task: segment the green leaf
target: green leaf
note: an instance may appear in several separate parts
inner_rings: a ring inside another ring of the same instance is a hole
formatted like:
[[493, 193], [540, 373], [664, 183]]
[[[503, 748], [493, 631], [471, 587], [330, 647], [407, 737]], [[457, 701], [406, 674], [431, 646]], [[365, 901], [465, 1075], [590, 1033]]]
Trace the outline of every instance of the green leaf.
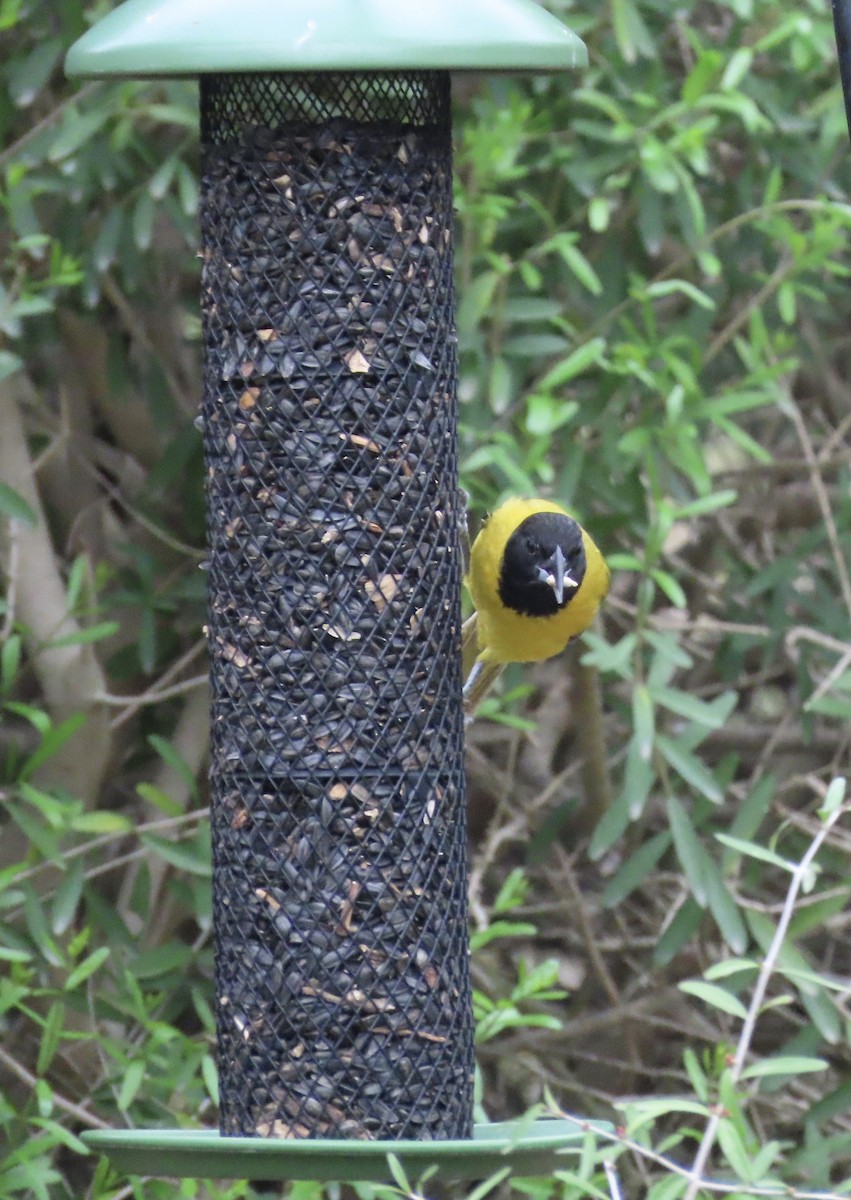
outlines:
[[63, 51], [62, 39], [46, 37], [40, 41], [24, 56], [13, 60], [7, 76], [7, 84], [11, 98], [19, 108], [25, 108], [31, 105], [41, 92]]
[[723, 791], [709, 769], [686, 748], [681, 743], [657, 734], [656, 743], [664, 758], [685, 782], [691, 785], [694, 790], [714, 804], [720, 804], [723, 800]]
[[842, 805], [845, 799], [847, 782], [845, 777], [840, 776], [833, 779], [829, 786], [819, 810], [819, 815], [825, 820]]
[[690, 519], [712, 513], [724, 507], [728, 507], [736, 501], [738, 495], [733, 489], [726, 489], [702, 497], [678, 507], [676, 511], [676, 516], [678, 520]]
[[637, 744], [638, 752], [643, 761], [650, 763], [654, 742], [655, 728], [655, 711], [652, 694], [646, 685], [637, 683], [633, 690], [632, 705], [633, 736]]
[[0, 482], [0, 512], [8, 518], [18, 520], [30, 527], [36, 526], [38, 522], [37, 514], [25, 499], [16, 491], [7, 484]]
[[611, 215], [611, 207], [608, 198], [604, 196], [594, 196], [590, 202], [588, 208], [588, 223], [591, 230], [596, 233], [602, 233], [609, 227]]
[[748, 945], [748, 935], [744, 920], [735, 900], [728, 889], [721, 873], [713, 859], [707, 854], [704, 860], [704, 878], [707, 896], [707, 906], [718, 926], [729, 948], [736, 954], [742, 954]]
[[[750, 842], [770, 809], [777, 784], [776, 778], [767, 773], [759, 780], [745, 799], [738, 807], [729, 831], [730, 835]], [[725, 861], [734, 857], [726, 854]]]
[[180, 207], [188, 218], [196, 216], [198, 209], [198, 180], [182, 160], [178, 165], [178, 191], [180, 198]]
[[76, 1154], [84, 1156], [90, 1155], [91, 1151], [76, 1135], [56, 1121], [46, 1118], [38, 1117], [31, 1120], [33, 1125], [44, 1130], [49, 1133], [54, 1142], [63, 1145]]
[[[581, 1170], [574, 1172], [563, 1169], [553, 1171], [552, 1179], [565, 1183], [567, 1187], [560, 1193], [568, 1200], [595, 1200], [611, 1200], [612, 1193], [608, 1190], [603, 1191]], [[548, 1187], [547, 1192], [541, 1191], [541, 1200], [548, 1200], [552, 1192]], [[519, 1185], [516, 1190], [521, 1191]], [[530, 1199], [535, 1200], [535, 1196]]]
[[516, 867], [511, 870], [501, 886], [493, 902], [492, 911], [495, 915], [507, 912], [523, 903], [528, 892], [529, 882], [525, 870], [520, 867]]
[[694, 1092], [703, 1103], [709, 1103], [709, 1082], [706, 1074], [700, 1065], [696, 1054], [689, 1046], [683, 1051], [683, 1062]]
[[182, 805], [154, 785], [144, 782], [136, 783], [136, 793], [144, 800], [168, 816], [179, 816], [183, 811]]
[[612, 0], [611, 9], [613, 27], [619, 50], [625, 62], [629, 64], [636, 62], [639, 57], [651, 58], [655, 56], [656, 50], [653, 38], [641, 15], [637, 5], [631, 0]]
[[746, 971], [758, 971], [760, 965], [753, 960], [735, 957], [723, 960], [708, 967], [704, 973], [704, 978], [708, 980], [723, 978]]
[[27, 950], [5, 946], [0, 946], [0, 961], [24, 963], [31, 962], [33, 958], [33, 954]]
[[49, 1008], [43, 1027], [36, 1066], [36, 1074], [43, 1077], [49, 1069], [61, 1041], [65, 1018], [65, 1005], [60, 1001], [54, 1001]]
[[722, 1118], [718, 1124], [717, 1133], [720, 1146], [727, 1160], [740, 1179], [748, 1183], [753, 1182], [753, 1168], [745, 1146], [739, 1132], [729, 1119]]
[[579, 411], [579, 405], [574, 401], [555, 400], [551, 395], [533, 394], [528, 397], [525, 423], [528, 433], [535, 435], [548, 436], [571, 421]]
[[606, 852], [622, 835], [629, 825], [630, 821], [630, 794], [625, 790], [616, 799], [604, 813], [594, 830], [588, 852], [591, 861], [598, 861]]
[[677, 854], [690, 890], [701, 907], [706, 907], [707, 895], [704, 868], [706, 854], [698, 839], [691, 821], [679, 801], [669, 796], [667, 803], [668, 818]]
[[643, 812], [655, 778], [655, 773], [651, 759], [646, 754], [646, 743], [643, 743], [634, 735], [629, 744], [623, 782], [623, 794], [627, 804], [627, 819], [636, 820]]
[[506, 1166], [491, 1174], [486, 1179], [479, 1182], [466, 1196], [466, 1200], [481, 1200], [492, 1191], [509, 1176], [512, 1174], [512, 1167]]
[[23, 360], [17, 355], [7, 350], [0, 349], [0, 382], [11, 376], [23, 367]]
[[120, 624], [116, 621], [105, 621], [73, 633], [53, 639], [48, 643], [51, 649], [56, 649], [69, 646], [90, 644], [112, 636], [120, 630]]
[[220, 1102], [219, 1079], [216, 1063], [213, 1057], [206, 1053], [202, 1058], [201, 1065], [202, 1077], [208, 1093], [214, 1105], [218, 1106]]
[[121, 814], [104, 810], [78, 814], [69, 821], [69, 826], [77, 832], [93, 834], [118, 834], [128, 832], [133, 829], [133, 822]]
[[545, 252], [554, 250], [558, 253], [577, 280], [590, 294], [597, 296], [601, 294], [603, 289], [600, 279], [585, 256], [577, 247], [578, 235], [571, 233], [559, 233], [540, 246], [540, 251]]
[[503, 357], [499, 356], [492, 361], [488, 383], [488, 396], [492, 411], [498, 415], [507, 411], [515, 397], [515, 388], [513, 375], [511, 369]]
[[684, 691], [664, 686], [653, 686], [652, 691], [653, 699], [668, 710], [706, 728], [715, 730], [723, 727], [737, 702], [737, 695], [734, 691], [727, 692], [708, 703]]
[[507, 320], [518, 323], [548, 321], [561, 315], [563, 310], [563, 305], [559, 300], [536, 296], [522, 295], [510, 296], [505, 305], [504, 312]]
[[406, 1196], [410, 1196], [413, 1190], [408, 1180], [400, 1159], [395, 1154], [387, 1152], [387, 1163], [394, 1180], [398, 1186]]
[[160, 756], [178, 775], [184, 783], [193, 797], [197, 799], [198, 793], [197, 781], [193, 771], [170, 743], [160, 736], [152, 734], [147, 739], [149, 743]]
[[62, 936], [69, 928], [75, 916], [82, 892], [85, 875], [85, 865], [82, 855], [66, 861], [64, 875], [53, 897], [51, 908], [51, 930], [58, 937]]
[[745, 1068], [740, 1075], [741, 1080], [778, 1075], [787, 1075], [791, 1077], [801, 1074], [827, 1070], [829, 1066], [826, 1060], [820, 1058], [801, 1056], [789, 1055], [763, 1059]]
[[213, 874], [208, 852], [204, 849], [186, 842], [176, 842], [149, 833], [141, 834], [141, 841], [163, 859], [180, 870], [204, 877], [209, 877]]
[[172, 154], [162, 162], [148, 181], [148, 192], [155, 201], [161, 201], [166, 194], [176, 173], [178, 162], [177, 156]]
[[731, 55], [724, 70], [720, 83], [720, 90], [735, 90], [750, 71], [753, 63], [754, 52], [749, 46], [739, 46]]
[[582, 373], [590, 367], [600, 362], [606, 345], [605, 338], [596, 337], [581, 345], [547, 372], [537, 385], [540, 391], [549, 391], [559, 387]]
[[495, 271], [487, 271], [477, 277], [465, 290], [459, 302], [457, 317], [457, 324], [459, 335], [472, 334], [478, 327], [484, 316], [492, 305], [495, 292], [501, 278], [500, 274]]
[[537, 927], [527, 922], [494, 921], [484, 929], [472, 932], [470, 936], [470, 951], [476, 951], [495, 940], [510, 937], [534, 937], [537, 932]]
[[674, 294], [682, 294], [699, 306], [713, 312], [716, 306], [714, 300], [704, 292], [688, 281], [680, 279], [669, 279], [649, 284], [646, 289], [646, 295], [652, 298], [665, 297]]
[[145, 192], [140, 195], [133, 212], [132, 221], [132, 228], [134, 241], [139, 250], [146, 251], [150, 248], [153, 237], [153, 226], [156, 213], [156, 206], [151, 194]]
[[605, 908], [615, 908], [637, 888], [647, 881], [648, 876], [671, 844], [671, 834], [663, 831], [648, 839], [624, 864], [606, 885], [602, 895], [601, 902]]
[[69, 992], [74, 990], [82, 983], [98, 970], [101, 965], [109, 958], [111, 951], [109, 947], [103, 946], [94, 951], [71, 971], [64, 982], [64, 990]]
[[660, 568], [653, 568], [649, 571], [649, 575], [674, 606], [680, 609], [686, 609], [688, 605], [687, 597], [680, 583], [671, 573]]
[[681, 90], [681, 97], [687, 104], [691, 105], [710, 90], [710, 86], [716, 81], [725, 57], [718, 50], [708, 50], [704, 49], [697, 57], [695, 62], [684, 81]]
[[66, 603], [69, 612], [73, 612], [76, 608], [80, 599], [89, 571], [89, 563], [85, 554], [79, 554], [74, 559], [69, 570], [66, 588]]
[[133, 973], [136, 980], [154, 979], [169, 975], [175, 971], [182, 971], [192, 958], [192, 950], [188, 945], [173, 941], [139, 953], [134, 962]]
[[43, 734], [40, 746], [26, 760], [20, 772], [20, 780], [26, 780], [42, 765], [56, 755], [60, 748], [80, 729], [86, 724], [86, 715], [82, 713], [75, 713]]
[[789, 927], [790, 939], [794, 941], [815, 929], [822, 929], [827, 922], [848, 908], [851, 903], [851, 889], [846, 888], [799, 906], [791, 920]]
[[625, 1114], [627, 1134], [632, 1137], [643, 1126], [660, 1118], [675, 1114], [684, 1114], [695, 1115], [708, 1119], [710, 1111], [706, 1105], [678, 1096], [671, 1096], [620, 1103], [617, 1107], [622, 1108]]
[[120, 237], [124, 227], [125, 217], [123, 210], [117, 207], [112, 207], [106, 215], [93, 244], [91, 254], [93, 262], [97, 270], [102, 273], [109, 269], [116, 260]]
[[142, 1083], [145, 1072], [145, 1064], [143, 1060], [136, 1059], [129, 1063], [124, 1074], [116, 1103], [119, 1109], [124, 1112], [130, 1107]]
[[697, 933], [704, 918], [704, 911], [692, 896], [688, 896], [676, 912], [659, 939], [653, 951], [653, 963], [658, 966], [666, 967]]
[[742, 855], [769, 863], [781, 869], [791, 873], [796, 869], [797, 864], [786, 860], [766, 847], [722, 833], [715, 833], [715, 838], [725, 846], [738, 851]]
[[75, 108], [71, 108], [66, 111], [62, 127], [59, 133], [54, 139], [47, 157], [51, 163], [57, 163], [72, 155], [93, 137], [112, 116], [110, 109], [105, 105], [83, 115]]
[[7, 695], [12, 689], [16, 681], [20, 665], [22, 646], [22, 638], [17, 634], [10, 634], [0, 648], [0, 694]]
[[747, 1010], [740, 1000], [731, 993], [724, 989], [708, 982], [698, 980], [680, 982], [677, 986], [681, 990], [702, 1000], [712, 1007], [743, 1020], [747, 1017]]

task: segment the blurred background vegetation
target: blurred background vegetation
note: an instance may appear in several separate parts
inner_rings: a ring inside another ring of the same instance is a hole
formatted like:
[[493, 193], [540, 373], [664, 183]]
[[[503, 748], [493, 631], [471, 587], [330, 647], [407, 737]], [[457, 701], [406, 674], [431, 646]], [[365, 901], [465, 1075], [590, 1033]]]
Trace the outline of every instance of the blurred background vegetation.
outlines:
[[[611, 1194], [604, 1167], [614, 1162], [628, 1197], [845, 1193], [851, 1188], [851, 826], [841, 802], [851, 727], [849, 152], [829, 9], [824, 0], [612, 0], [605, 5], [552, 1], [549, 6], [587, 41], [592, 65], [578, 76], [460, 82], [456, 90], [457, 255], [464, 481], [476, 518], [507, 492], [546, 493], [577, 511], [612, 561], [615, 584], [598, 629], [556, 661], [512, 671], [469, 735], [471, 894], [482, 1104], [491, 1120], [517, 1115], [535, 1102], [614, 1121], [620, 1130], [552, 1178], [502, 1181], [497, 1190], [541, 1200]], [[0, 0], [0, 502], [4, 596], [0, 613], [0, 1134], [0, 1197], [246, 1196], [248, 1184], [125, 1182], [80, 1149], [79, 1132], [96, 1127], [215, 1124], [209, 847], [205, 805], [207, 732], [201, 443], [193, 423], [199, 396], [196, 89], [192, 83], [69, 83], [61, 71], [66, 47], [111, 5], [80, 0]], [[311, 1200], [320, 1189], [298, 1184], [290, 1194]]]

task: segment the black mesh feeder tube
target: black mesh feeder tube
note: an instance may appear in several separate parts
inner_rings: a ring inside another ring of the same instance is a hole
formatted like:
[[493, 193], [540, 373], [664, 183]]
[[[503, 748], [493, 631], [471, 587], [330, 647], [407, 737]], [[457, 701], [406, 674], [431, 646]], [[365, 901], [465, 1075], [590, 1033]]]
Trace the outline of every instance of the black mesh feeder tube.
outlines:
[[206, 454], [210, 567], [209, 636], [213, 692], [211, 765], [219, 1066], [223, 1133], [293, 1137], [466, 1137], [471, 1133], [472, 1027], [467, 957], [463, 739], [459, 670], [460, 518], [457, 489], [448, 74], [218, 75], [201, 79], [203, 309], [206, 348], [203, 420]]
[[[472, 1145], [473, 1038], [468, 962], [460, 647], [461, 523], [457, 474], [449, 70], [561, 69], [585, 62], [583, 44], [530, 0], [507, 0], [496, 16], [487, 0], [436, 0], [427, 9], [372, 0], [245, 0], [210, 4], [199, 27], [196, 0], [128, 0], [79, 41], [68, 56], [68, 73], [95, 76], [199, 74], [203, 171], [200, 209], [204, 350], [203, 425], [209, 552], [209, 618], [215, 984], [222, 1143], [295, 1142]], [[212, 1159], [212, 1141], [203, 1154], [159, 1131], [160, 1169], [169, 1173], [299, 1177], [299, 1167]], [[124, 1132], [101, 1143], [128, 1170], [139, 1169]], [[386, 1178], [386, 1162], [372, 1173], [362, 1164], [340, 1175], [301, 1168], [305, 1178]], [[468, 1174], [487, 1169], [478, 1157]]]

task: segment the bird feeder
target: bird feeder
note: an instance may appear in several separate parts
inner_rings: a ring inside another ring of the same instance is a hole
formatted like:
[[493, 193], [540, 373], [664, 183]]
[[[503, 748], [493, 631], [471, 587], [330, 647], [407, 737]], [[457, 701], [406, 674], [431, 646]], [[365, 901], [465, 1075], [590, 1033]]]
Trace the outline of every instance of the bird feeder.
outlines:
[[[199, 76], [202, 173], [200, 204], [204, 380], [201, 416], [205, 453], [208, 544], [215, 987], [221, 1108], [219, 1134], [115, 1131], [89, 1138], [128, 1170], [263, 1177], [372, 1178], [388, 1147], [454, 1146], [452, 1173], [482, 1175], [482, 1139], [472, 1124], [473, 1033], [468, 965], [465, 801], [460, 663], [461, 525], [456, 455], [456, 357], [453, 288], [450, 71], [557, 70], [585, 63], [583, 43], [530, 0], [277, 0], [128, 0], [77, 41], [67, 57], [68, 74], [87, 77]], [[528, 1153], [579, 1136], [548, 1124]], [[485, 1150], [523, 1151], [516, 1139], [503, 1145], [490, 1129]]]

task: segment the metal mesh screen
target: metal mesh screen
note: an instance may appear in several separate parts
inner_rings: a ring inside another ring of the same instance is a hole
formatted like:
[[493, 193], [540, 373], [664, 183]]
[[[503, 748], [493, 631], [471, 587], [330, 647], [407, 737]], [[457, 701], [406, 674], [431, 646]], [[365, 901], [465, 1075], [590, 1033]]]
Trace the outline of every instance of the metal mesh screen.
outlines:
[[456, 472], [449, 83], [443, 72], [412, 75], [220, 76], [202, 78], [202, 288], [206, 354], [203, 410], [210, 551], [209, 634], [212, 680], [212, 799], [218, 1029], [222, 1133], [288, 1137], [463, 1137], [471, 1135], [472, 1037], [468, 971], [462, 712], [460, 707], [459, 512]]

